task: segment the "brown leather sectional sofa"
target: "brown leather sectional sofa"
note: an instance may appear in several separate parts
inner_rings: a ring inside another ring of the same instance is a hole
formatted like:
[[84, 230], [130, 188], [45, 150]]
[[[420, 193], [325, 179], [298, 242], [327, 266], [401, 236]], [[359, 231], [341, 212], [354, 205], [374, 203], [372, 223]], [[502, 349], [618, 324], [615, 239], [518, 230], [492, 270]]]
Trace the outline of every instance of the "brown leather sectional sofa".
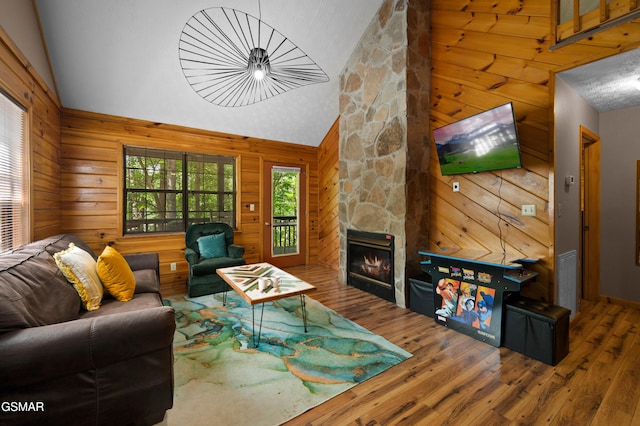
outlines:
[[77, 293], [57, 267], [52, 254], [66, 249], [71, 242], [96, 257], [90, 248], [78, 237], [71, 235], [59, 235], [32, 243], [14, 251], [0, 256], [0, 424], [79, 425], [145, 425], [159, 423], [173, 403], [173, 336], [175, 328], [175, 313], [171, 307], [163, 306], [159, 291], [159, 270], [157, 253], [149, 253], [124, 256], [133, 271], [136, 281], [135, 297], [127, 302], [120, 302], [106, 294], [99, 309], [92, 311], [83, 310]]

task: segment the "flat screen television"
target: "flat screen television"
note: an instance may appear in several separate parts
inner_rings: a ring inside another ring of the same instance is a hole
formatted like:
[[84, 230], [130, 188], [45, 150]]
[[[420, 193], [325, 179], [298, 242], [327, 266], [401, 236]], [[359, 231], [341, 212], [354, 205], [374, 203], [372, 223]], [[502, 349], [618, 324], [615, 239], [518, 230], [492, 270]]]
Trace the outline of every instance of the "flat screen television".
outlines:
[[433, 130], [434, 139], [441, 170], [443, 176], [522, 167], [518, 136], [513, 105], [508, 103]]

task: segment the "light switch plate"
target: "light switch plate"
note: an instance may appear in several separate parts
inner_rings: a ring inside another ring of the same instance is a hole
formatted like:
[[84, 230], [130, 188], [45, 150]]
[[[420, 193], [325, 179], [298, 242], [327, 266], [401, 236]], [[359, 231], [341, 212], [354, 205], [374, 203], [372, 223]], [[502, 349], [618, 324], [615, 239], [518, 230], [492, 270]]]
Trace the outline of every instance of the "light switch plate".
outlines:
[[536, 205], [522, 205], [522, 216], [536, 216]]

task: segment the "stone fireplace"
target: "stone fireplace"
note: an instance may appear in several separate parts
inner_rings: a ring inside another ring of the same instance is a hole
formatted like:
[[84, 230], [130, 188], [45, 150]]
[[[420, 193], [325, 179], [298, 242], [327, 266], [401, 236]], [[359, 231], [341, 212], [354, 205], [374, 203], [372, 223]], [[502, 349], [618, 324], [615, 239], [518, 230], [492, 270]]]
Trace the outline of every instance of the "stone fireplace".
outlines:
[[418, 249], [427, 248], [429, 225], [429, 163], [430, 145], [428, 111], [430, 65], [429, 54], [429, 1], [385, 0], [341, 74], [339, 167], [340, 281], [347, 285], [348, 258], [347, 231], [351, 230], [389, 235], [394, 239], [392, 290], [397, 305], [407, 307], [405, 284], [409, 277], [420, 272]]

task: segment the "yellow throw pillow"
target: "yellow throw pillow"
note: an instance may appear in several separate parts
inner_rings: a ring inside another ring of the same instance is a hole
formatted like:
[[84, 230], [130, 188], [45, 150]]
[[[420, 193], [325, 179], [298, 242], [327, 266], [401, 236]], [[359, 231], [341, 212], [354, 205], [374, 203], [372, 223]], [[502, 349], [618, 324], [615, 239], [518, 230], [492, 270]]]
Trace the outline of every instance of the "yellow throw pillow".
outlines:
[[96, 262], [92, 256], [84, 250], [70, 243], [69, 248], [60, 252], [54, 254], [54, 258], [57, 265], [66, 278], [74, 287], [81, 298], [83, 307], [90, 311], [99, 309], [104, 292], [103, 286], [96, 272]]
[[126, 302], [132, 299], [135, 289], [135, 277], [129, 265], [122, 255], [115, 249], [110, 246], [106, 246], [102, 253], [98, 258], [96, 269], [98, 275], [107, 291], [115, 298], [122, 302]]

